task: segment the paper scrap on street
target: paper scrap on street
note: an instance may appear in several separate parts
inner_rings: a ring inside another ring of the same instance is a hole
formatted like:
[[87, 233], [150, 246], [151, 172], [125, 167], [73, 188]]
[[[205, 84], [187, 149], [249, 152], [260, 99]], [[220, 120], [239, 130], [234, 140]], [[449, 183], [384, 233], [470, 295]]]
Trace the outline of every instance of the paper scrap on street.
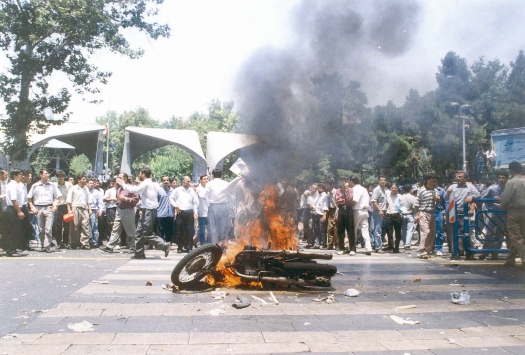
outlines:
[[109, 281], [105, 280], [93, 280], [92, 283], [99, 284], [109, 284]]
[[83, 321], [79, 323], [70, 323], [68, 324], [68, 328], [76, 332], [86, 332], [95, 331], [94, 326], [94, 325], [84, 320], [85, 321]]
[[406, 324], [411, 325], [420, 324], [420, 322], [419, 321], [415, 321], [407, 319], [404, 319], [398, 316], [392, 315], [389, 317], [394, 321], [399, 324]]
[[354, 289], [347, 289], [344, 293], [345, 296], [350, 297], [356, 297], [361, 293], [358, 290]]

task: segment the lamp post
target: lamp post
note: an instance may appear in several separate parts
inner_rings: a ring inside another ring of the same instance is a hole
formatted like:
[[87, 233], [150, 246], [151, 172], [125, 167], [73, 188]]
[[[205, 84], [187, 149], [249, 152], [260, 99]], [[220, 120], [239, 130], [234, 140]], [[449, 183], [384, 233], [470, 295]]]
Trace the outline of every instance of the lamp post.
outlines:
[[465, 122], [468, 117], [472, 114], [471, 106], [467, 104], [461, 105], [456, 102], [451, 102], [449, 106], [453, 112], [457, 114], [458, 118], [462, 118], [462, 135], [463, 157], [463, 161], [462, 170], [466, 172], [467, 170], [466, 147], [465, 128], [466, 124]]

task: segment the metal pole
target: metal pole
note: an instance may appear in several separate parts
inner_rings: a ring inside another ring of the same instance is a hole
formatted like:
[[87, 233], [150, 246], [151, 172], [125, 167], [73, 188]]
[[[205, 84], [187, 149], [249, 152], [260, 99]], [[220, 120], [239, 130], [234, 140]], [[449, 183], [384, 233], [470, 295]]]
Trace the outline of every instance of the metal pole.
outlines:
[[109, 176], [109, 171], [108, 173], [109, 167], [109, 134], [110, 136], [109, 129], [109, 124], [108, 122], [108, 127], [107, 142], [106, 159], [106, 167], [105, 172], [104, 181], [106, 181], [106, 176], [110, 177]]
[[466, 149], [465, 130], [465, 118], [463, 115], [462, 122], [462, 129], [463, 147], [463, 163], [462, 170], [466, 172], [467, 166], [466, 153]]

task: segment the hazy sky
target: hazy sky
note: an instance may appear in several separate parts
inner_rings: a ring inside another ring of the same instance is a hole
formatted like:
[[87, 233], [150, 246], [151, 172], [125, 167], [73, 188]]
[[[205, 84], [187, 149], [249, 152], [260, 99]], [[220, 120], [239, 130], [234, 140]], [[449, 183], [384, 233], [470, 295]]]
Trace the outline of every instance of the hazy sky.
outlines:
[[[215, 98], [222, 100], [236, 99], [233, 88], [237, 72], [245, 60], [257, 49], [266, 46], [283, 49], [292, 44], [297, 36], [291, 24], [290, 13], [301, 1], [247, 0], [199, 0], [189, 1], [167, 0], [160, 7], [158, 22], [170, 24], [172, 37], [155, 41], [146, 38], [143, 34], [132, 32], [127, 36], [133, 45], [145, 49], [145, 55], [137, 61], [104, 52], [98, 53], [93, 59], [100, 69], [112, 71], [113, 75], [98, 97], [103, 103], [97, 105], [84, 103], [81, 97], [74, 96], [70, 109], [73, 113], [70, 121], [91, 122], [111, 109], [119, 113], [141, 107], [148, 109], [153, 118], [163, 121], [173, 116], [186, 117], [196, 111], [205, 112], [207, 102]], [[384, 104], [390, 99], [401, 105], [410, 88], [415, 88], [422, 94], [435, 88], [435, 74], [442, 58], [451, 50], [466, 58], [469, 64], [481, 56], [490, 59], [498, 58], [506, 64], [515, 59], [520, 49], [525, 49], [524, 29], [525, 7], [520, 0], [434, 1], [420, 1], [409, 45], [403, 53], [395, 56], [382, 55], [380, 46], [374, 46], [374, 38], [368, 38], [369, 53], [365, 53], [367, 69], [348, 76], [360, 81], [371, 105]], [[51, 84], [51, 90], [58, 91], [65, 83], [58, 76]]]

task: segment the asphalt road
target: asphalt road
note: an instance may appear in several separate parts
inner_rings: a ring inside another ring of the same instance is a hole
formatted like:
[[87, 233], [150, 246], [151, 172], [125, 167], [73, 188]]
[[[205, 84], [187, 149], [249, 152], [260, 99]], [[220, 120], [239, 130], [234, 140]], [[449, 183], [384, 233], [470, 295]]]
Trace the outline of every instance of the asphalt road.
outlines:
[[48, 254], [37, 252], [28, 252], [22, 256], [10, 258], [6, 257], [4, 253], [0, 253], [0, 281], [3, 286], [0, 289], [0, 314], [2, 318], [0, 325], [0, 337], [10, 333], [16, 333], [19, 328], [23, 327], [38, 315], [59, 303], [66, 297], [73, 292], [121, 266], [130, 260], [128, 254], [113, 253], [109, 254], [96, 250], [87, 251], [73, 250], [68, 250]]

